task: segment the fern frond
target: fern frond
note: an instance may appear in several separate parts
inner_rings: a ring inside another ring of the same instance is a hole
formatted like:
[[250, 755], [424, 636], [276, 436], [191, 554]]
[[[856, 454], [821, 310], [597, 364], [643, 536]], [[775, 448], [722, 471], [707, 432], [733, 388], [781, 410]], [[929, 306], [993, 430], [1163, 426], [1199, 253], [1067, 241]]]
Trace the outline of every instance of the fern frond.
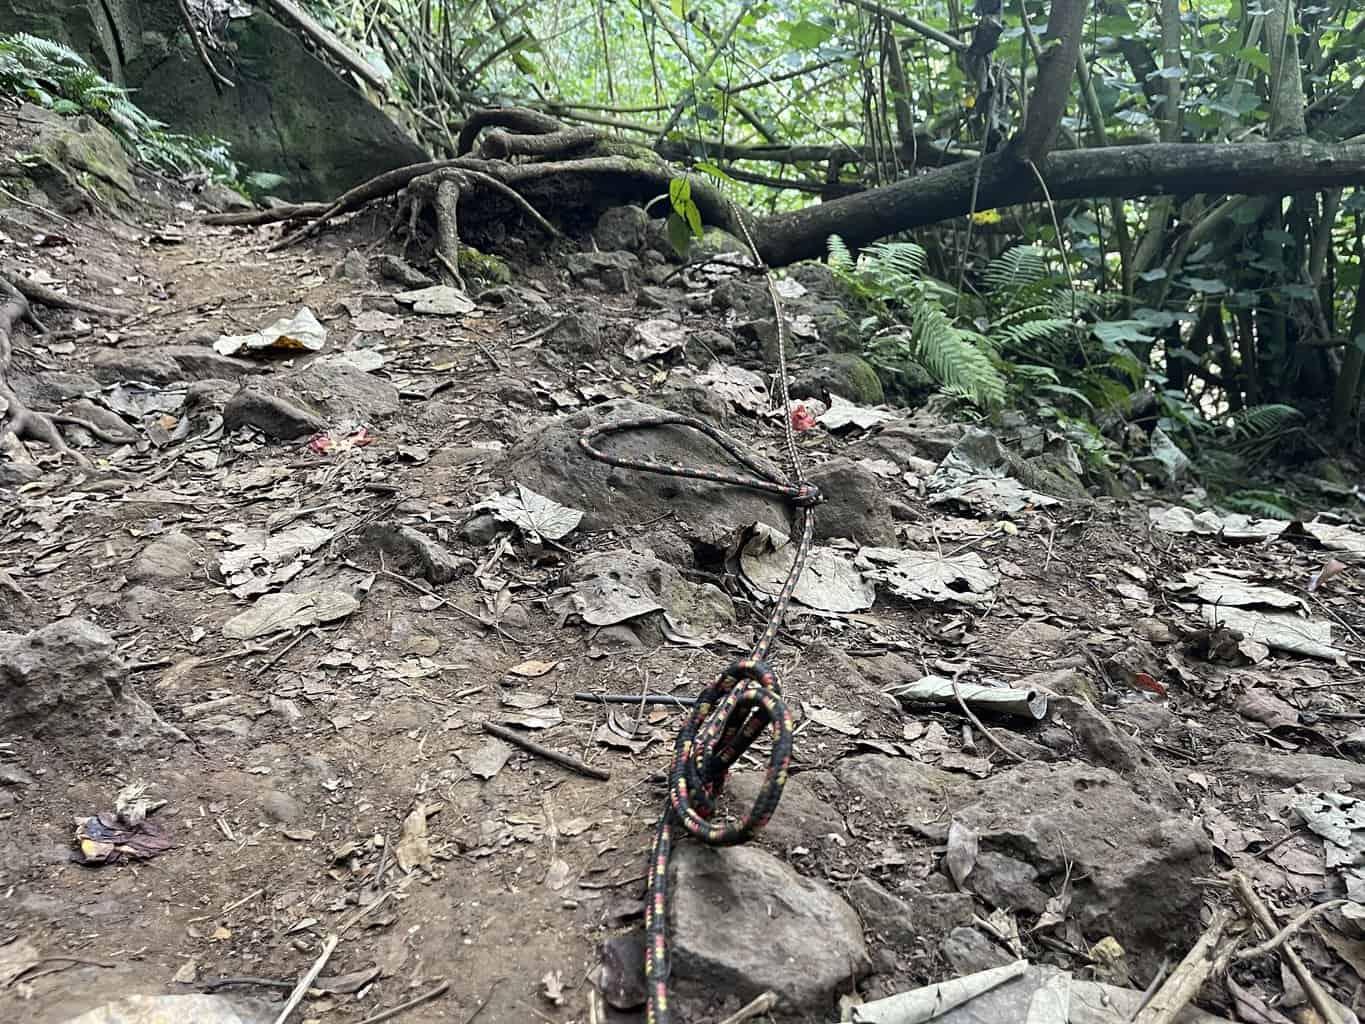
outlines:
[[827, 240], [828, 254], [828, 266], [838, 275], [845, 275], [852, 272], [854, 268], [854, 260], [846, 244], [840, 236], [832, 233]]
[[1282, 404], [1268, 404], [1248, 407], [1232, 417], [1232, 424], [1234, 435], [1239, 438], [1254, 438], [1276, 433], [1299, 423], [1303, 418], [1301, 413], [1294, 407]]
[[987, 353], [972, 342], [970, 333], [955, 327], [945, 311], [934, 303], [923, 302], [914, 311], [914, 359], [945, 387], [961, 388], [978, 406], [991, 407], [1003, 404], [1006, 390], [1006, 381]]
[[917, 278], [922, 274], [927, 261], [927, 251], [914, 242], [877, 242], [863, 249], [859, 260], [860, 269], [877, 276], [888, 275]]
[[983, 275], [988, 291], [1001, 296], [1027, 286], [1043, 282], [1048, 276], [1043, 250], [1033, 245], [1019, 245], [1008, 249], [989, 264]]
[[1219, 503], [1231, 511], [1267, 518], [1282, 520], [1292, 520], [1296, 517], [1295, 504], [1288, 496], [1278, 492], [1261, 490], [1244, 490], [1223, 498]]

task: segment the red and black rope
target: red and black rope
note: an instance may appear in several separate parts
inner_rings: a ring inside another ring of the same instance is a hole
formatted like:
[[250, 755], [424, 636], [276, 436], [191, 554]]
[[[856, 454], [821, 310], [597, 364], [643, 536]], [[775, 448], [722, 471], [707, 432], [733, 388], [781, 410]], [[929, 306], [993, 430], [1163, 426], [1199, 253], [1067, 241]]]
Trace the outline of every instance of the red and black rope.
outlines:
[[[818, 489], [801, 479], [789, 418], [787, 422], [787, 443], [793, 480], [779, 478], [750, 456], [738, 442], [702, 420], [674, 413], [603, 424], [584, 432], [578, 443], [591, 458], [617, 467], [743, 487], [783, 497], [795, 506], [800, 520], [794, 561], [749, 658], [733, 663], [699, 695], [677, 738], [669, 775], [668, 800], [658, 822], [650, 867], [645, 911], [648, 1024], [668, 1024], [672, 1017], [667, 995], [670, 970], [667, 926], [669, 890], [668, 864], [677, 828], [711, 846], [741, 845], [763, 828], [777, 809], [788, 774], [792, 748], [792, 724], [776, 677], [766, 661], [808, 556], [813, 536], [814, 506], [822, 500]], [[596, 447], [597, 440], [623, 432], [671, 426], [691, 428], [707, 436], [753, 475], [613, 455]], [[730, 768], [765, 731], [772, 738], [766, 773], [751, 811], [734, 825], [711, 820]]]

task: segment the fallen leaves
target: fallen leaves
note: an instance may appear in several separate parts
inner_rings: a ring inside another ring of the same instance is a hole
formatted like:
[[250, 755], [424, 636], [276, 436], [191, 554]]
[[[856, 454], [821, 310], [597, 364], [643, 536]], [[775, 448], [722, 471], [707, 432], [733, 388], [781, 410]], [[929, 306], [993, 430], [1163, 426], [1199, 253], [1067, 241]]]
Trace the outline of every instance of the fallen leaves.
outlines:
[[556, 541], [566, 536], [578, 526], [583, 517], [583, 512], [560, 504], [518, 483], [514, 493], [496, 495], [475, 505], [473, 509], [487, 509], [498, 519], [517, 527], [534, 543], [544, 539]]
[[348, 592], [334, 590], [314, 590], [296, 593], [274, 593], [263, 595], [250, 607], [225, 623], [221, 632], [230, 639], [247, 640], [283, 631], [298, 629], [346, 618], [359, 608], [360, 602]]

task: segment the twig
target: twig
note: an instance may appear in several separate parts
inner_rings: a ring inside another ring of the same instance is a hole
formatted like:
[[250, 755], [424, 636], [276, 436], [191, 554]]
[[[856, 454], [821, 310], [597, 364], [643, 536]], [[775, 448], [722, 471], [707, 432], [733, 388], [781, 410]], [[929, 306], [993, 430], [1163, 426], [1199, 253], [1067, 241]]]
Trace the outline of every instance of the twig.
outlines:
[[315, 626], [302, 631], [287, 644], [277, 652], [259, 668], [253, 673], [253, 678], [258, 679], [307, 637], [311, 635], [316, 636], [318, 631]]
[[1015, 761], [1023, 764], [1028, 759], [1013, 751], [995, 736], [993, 732], [984, 725], [979, 718], [969, 707], [962, 696], [957, 678], [953, 676], [951, 680], [954, 695], [962, 711], [977, 729], [1001, 752]]
[[483, 722], [484, 731], [539, 756], [584, 775], [603, 781], [611, 780], [610, 772], [587, 764], [579, 759], [553, 750], [533, 741], [505, 727], [489, 722]]
[[214, 65], [186, 0], [176, 0], [179, 10], [199, 59], [213, 82], [215, 90], [221, 97], [223, 88], [236, 89], [235, 83], [220, 72]]
[[772, 1009], [780, 1000], [774, 991], [766, 991], [731, 1015], [722, 1020], [717, 1024], [739, 1024], [761, 1015]]
[[1169, 960], [1164, 957], [1162, 963], [1142, 993], [1140, 1001], [1125, 1018], [1126, 1022], [1131, 1023], [1148, 1004], [1167, 978], [1169, 971]]
[[520, 642], [517, 637], [508, 632], [498, 623], [490, 623], [479, 616], [440, 596], [431, 590], [402, 575], [383, 568], [370, 569], [348, 560], [343, 560], [342, 564], [362, 573], [374, 573], [398, 583], [418, 593], [431, 598], [448, 608], [470, 619], [484, 627], [493, 629], [502, 637], [515, 643]]
[[337, 932], [338, 936], [343, 936], [356, 924], [367, 916], [386, 904], [392, 895], [392, 892], [385, 891], [371, 903], [354, 912], [339, 927]]
[[296, 983], [291, 981], [260, 977], [244, 976], [214, 979], [200, 983], [199, 987], [202, 991], [210, 993], [221, 988], [239, 986], [254, 986], [271, 988], [292, 989]]
[[484, 999], [465, 1019], [463, 1024], [471, 1024], [488, 1005], [494, 992], [499, 984], [505, 979], [500, 978], [495, 980], [489, 988], [488, 992]]
[[695, 706], [695, 698], [656, 694], [652, 695], [646, 694], [639, 695], [629, 694], [602, 694], [587, 692], [575, 692], [572, 696], [575, 701], [606, 704], [631, 704], [664, 705], [684, 707]]
[[[1326, 1024], [1345, 1024], [1336, 1007], [1292, 947], [1285, 945], [1278, 951], [1300, 984], [1312, 1005]], [[1275, 936], [1277, 932], [1274, 917], [1252, 887], [1247, 877], [1239, 872], [1231, 872], [1229, 876], [1234, 892], [1268, 935]]]
[[1242, 951], [1235, 956], [1238, 961], [1253, 959], [1275, 951], [1293, 934], [1314, 918], [1330, 911], [1346, 905], [1349, 901], [1342, 899], [1336, 899], [1318, 905], [1300, 913], [1273, 936], [1258, 945]]
[[1233, 917], [1232, 913], [1220, 906], [1214, 912], [1208, 926], [1198, 940], [1147, 1004], [1133, 1018], [1134, 1024], [1170, 1024], [1198, 993], [1206, 979], [1227, 964], [1237, 943], [1237, 938], [1223, 936]]
[[302, 1000], [337, 947], [340, 938], [336, 935], [331, 935], [325, 941], [322, 951], [313, 964], [300, 980], [275, 1019], [273, 1024], [284, 1024]]
[[356, 1024], [377, 1024], [382, 1021], [388, 1020], [406, 1011], [431, 1000], [445, 993], [449, 987], [449, 982], [443, 980], [431, 989], [389, 1009], [376, 1013], [361, 1020]]

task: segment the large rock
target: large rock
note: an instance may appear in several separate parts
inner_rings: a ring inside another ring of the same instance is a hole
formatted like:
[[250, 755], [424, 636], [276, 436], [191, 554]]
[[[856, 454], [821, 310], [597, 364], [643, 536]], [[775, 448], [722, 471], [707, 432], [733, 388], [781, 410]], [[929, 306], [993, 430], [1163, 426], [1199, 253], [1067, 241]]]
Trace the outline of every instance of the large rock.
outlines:
[[265, 1024], [277, 1015], [260, 1002], [209, 994], [139, 995], [123, 996], [79, 1016], [67, 1019], [63, 1024], [158, 1024], [174, 1020], [192, 1022], [196, 1024]]
[[[757, 842], [788, 852], [795, 847], [817, 850], [832, 839], [839, 841], [847, 839], [847, 829], [840, 810], [838, 782], [830, 772], [815, 770], [790, 776], [784, 787], [777, 811], [758, 835]], [[737, 815], [746, 815], [754, 805], [764, 780], [764, 774], [755, 770], [732, 773], [727, 779], [722, 804]]]
[[746, 1001], [770, 989], [781, 994], [784, 1012], [823, 1017], [831, 1011], [836, 994], [851, 978], [866, 973], [867, 955], [859, 919], [850, 906], [824, 883], [802, 876], [773, 856], [749, 845], [719, 849], [686, 842], [675, 849], [670, 866], [670, 926], [674, 977], [682, 984], [693, 983], [709, 994], [733, 994]]
[[128, 576], [131, 581], [161, 583], [174, 587], [195, 582], [199, 577], [208, 555], [202, 546], [190, 536], [178, 530], [173, 530], [149, 543], [140, 553], [128, 571]]
[[43, 190], [58, 209], [71, 213], [83, 209], [89, 201], [85, 193], [90, 190], [119, 205], [129, 205], [136, 193], [130, 157], [113, 132], [89, 116], [66, 117], [26, 102], [19, 113], [27, 124], [37, 127], [36, 136], [29, 146], [31, 157], [27, 175]]
[[69, 618], [55, 622], [26, 635], [0, 634], [0, 734], [19, 734], [42, 742], [46, 747], [83, 760], [100, 756], [110, 750], [139, 751], [161, 742], [181, 740], [185, 736], [165, 722], [126, 686], [126, 672], [115, 652], [115, 642], [103, 629], [83, 619]]
[[896, 534], [887, 499], [882, 493], [876, 477], [868, 470], [845, 458], [836, 458], [815, 468], [808, 473], [808, 480], [819, 488], [825, 500], [816, 510], [815, 539], [847, 538], [869, 546], [896, 546]]
[[863, 876], [851, 882], [845, 894], [850, 903], [855, 907], [867, 928], [895, 946], [912, 951], [918, 944], [933, 948], [956, 928], [971, 925], [975, 911], [975, 904], [971, 895], [966, 893], [909, 893], [903, 899], [869, 877]]
[[848, 795], [843, 807], [845, 813], [871, 819], [868, 827], [907, 827], [937, 842], [945, 838], [951, 810], [971, 788], [964, 777], [907, 759], [881, 755], [869, 755], [843, 759], [834, 773]]
[[[1195, 881], [1213, 871], [1209, 845], [1201, 832], [1186, 817], [1175, 815], [1141, 799], [1117, 773], [1101, 768], [1026, 764], [980, 783], [974, 799], [957, 806], [952, 817], [977, 833], [981, 852], [1003, 855], [1004, 860], [977, 862], [982, 875], [1012, 871], [1010, 879], [993, 879], [988, 886], [998, 894], [1017, 886], [1016, 861], [1033, 867], [1038, 886], [1057, 893], [1069, 878], [1072, 913], [1089, 939], [1113, 934], [1137, 961], [1152, 966], [1165, 954], [1182, 952], [1198, 935], [1202, 894]], [[975, 888], [975, 871], [966, 878], [967, 889]]]
[[250, 170], [279, 172], [287, 180], [273, 191], [289, 199], [329, 199], [378, 173], [427, 159], [426, 153], [383, 112], [309, 50], [295, 33], [261, 10], [229, 21], [227, 31], [230, 59], [216, 55], [216, 66], [235, 81], [235, 88], [218, 91], [208, 77], [184, 29], [176, 0], [108, 0], [94, 5], [85, 0], [0, 0], [0, 32], [26, 31], [71, 45], [105, 76], [134, 90], [138, 104], [148, 113], [183, 133], [218, 136], [229, 143], [234, 160]]
[[[786, 501], [745, 488], [611, 466], [590, 457], [579, 447], [579, 436], [593, 425], [661, 414], [658, 408], [628, 400], [616, 400], [586, 410], [546, 420], [510, 452], [505, 468], [506, 476], [558, 502], [584, 511], [581, 529], [591, 531], [633, 527], [670, 516], [680, 534], [720, 546], [735, 529], [757, 520], [791, 535], [794, 528]], [[732, 461], [705, 436], [682, 426], [635, 430], [599, 440], [601, 450], [622, 457], [732, 469]]]

